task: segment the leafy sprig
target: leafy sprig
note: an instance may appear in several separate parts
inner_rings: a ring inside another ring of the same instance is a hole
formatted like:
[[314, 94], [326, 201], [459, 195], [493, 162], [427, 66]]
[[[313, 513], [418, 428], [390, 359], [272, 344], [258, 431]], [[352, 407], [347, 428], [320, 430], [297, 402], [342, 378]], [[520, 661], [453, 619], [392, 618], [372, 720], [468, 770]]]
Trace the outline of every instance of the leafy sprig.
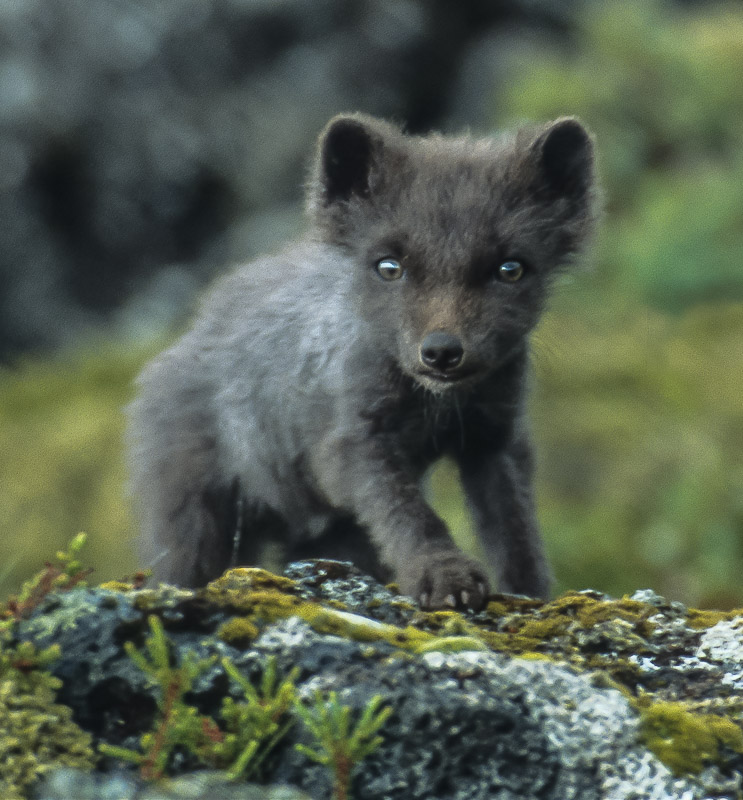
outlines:
[[382, 695], [374, 695], [364, 709], [358, 721], [352, 726], [351, 707], [339, 703], [336, 692], [330, 692], [326, 699], [321, 692], [315, 692], [313, 705], [306, 707], [300, 702], [295, 703], [295, 710], [316, 741], [318, 745], [314, 748], [298, 743], [296, 749], [309, 758], [328, 767], [333, 773], [333, 800], [348, 800], [354, 768], [382, 744], [383, 738], [377, 734], [393, 711], [392, 707], [383, 705]]
[[146, 641], [144, 650], [140, 651], [130, 642], [124, 644], [129, 657], [157, 686], [159, 717], [155, 730], [141, 737], [141, 751], [104, 744], [99, 745], [102, 754], [139, 764], [143, 778], [157, 779], [165, 775], [175, 750], [179, 748], [195, 755], [203, 765], [225, 769], [230, 780], [255, 775], [268, 755], [293, 724], [288, 714], [294, 703], [297, 669], [292, 670], [286, 678], [280, 679], [275, 658], [269, 658], [258, 689], [239, 671], [229, 658], [223, 658], [220, 663], [227, 674], [243, 693], [244, 700], [236, 700], [228, 696], [223, 699], [220, 717], [222, 725], [210, 717], [201, 715], [195, 707], [185, 702], [184, 697], [192, 688], [196, 678], [215, 663], [216, 657], [201, 659], [189, 654], [178, 664], [171, 664], [169, 644], [160, 619], [153, 615], [149, 617], [151, 634]]

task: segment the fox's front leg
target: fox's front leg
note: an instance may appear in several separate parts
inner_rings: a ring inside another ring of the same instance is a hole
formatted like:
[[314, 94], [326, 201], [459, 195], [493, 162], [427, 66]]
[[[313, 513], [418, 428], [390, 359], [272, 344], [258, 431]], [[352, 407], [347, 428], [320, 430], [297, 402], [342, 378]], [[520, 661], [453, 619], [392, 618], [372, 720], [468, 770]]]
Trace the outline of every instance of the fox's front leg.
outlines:
[[453, 542], [444, 523], [424, 500], [416, 471], [382, 441], [345, 441], [341, 447], [332, 449], [343, 456], [338, 458], [326, 457], [319, 468], [327, 495], [335, 505], [351, 510], [362, 525], [366, 526], [382, 561], [392, 569], [402, 592], [415, 598], [424, 607], [468, 607], [479, 609], [484, 605], [489, 589], [486, 573], [480, 565], [460, 551]]
[[535, 515], [532, 485], [532, 456], [528, 442], [524, 439], [512, 443], [507, 449], [492, 452], [485, 450], [465, 453], [460, 460], [462, 482], [473, 513], [483, 547], [496, 575], [500, 591], [545, 598], [549, 597], [552, 580], [551, 572], [547, 562]]

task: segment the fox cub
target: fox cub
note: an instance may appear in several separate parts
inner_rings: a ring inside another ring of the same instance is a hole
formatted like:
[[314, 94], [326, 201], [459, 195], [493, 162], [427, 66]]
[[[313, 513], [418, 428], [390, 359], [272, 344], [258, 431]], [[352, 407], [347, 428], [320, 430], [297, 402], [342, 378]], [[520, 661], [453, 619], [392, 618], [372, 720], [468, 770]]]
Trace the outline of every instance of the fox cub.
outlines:
[[356, 114], [334, 117], [320, 137], [308, 194], [309, 233], [280, 253], [237, 268], [211, 290], [189, 332], [147, 366], [138, 380], [139, 394], [129, 408], [129, 447], [133, 490], [140, 508], [143, 550], [158, 579], [196, 586], [217, 576], [232, 563], [256, 563], [267, 541], [281, 543], [285, 559], [312, 556], [350, 559], [382, 579], [392, 579], [425, 607], [482, 607], [489, 591], [487, 570], [455, 547], [443, 522], [426, 503], [420, 484], [427, 468], [443, 454], [455, 459], [492, 573], [500, 590], [544, 597], [550, 592], [550, 577], [535, 518], [532, 490], [532, 454], [524, 415], [530, 333], [539, 319], [553, 276], [583, 249], [594, 223], [594, 159], [591, 135], [572, 117], [491, 139], [440, 136], [412, 137], [387, 122]]

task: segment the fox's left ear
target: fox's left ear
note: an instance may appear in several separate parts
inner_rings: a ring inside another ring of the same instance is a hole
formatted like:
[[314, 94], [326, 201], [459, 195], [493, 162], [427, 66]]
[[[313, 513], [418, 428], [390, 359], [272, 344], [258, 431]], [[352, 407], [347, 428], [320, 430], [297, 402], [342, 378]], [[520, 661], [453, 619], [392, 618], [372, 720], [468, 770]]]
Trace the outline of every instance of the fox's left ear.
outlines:
[[553, 196], [579, 200], [585, 197], [593, 187], [595, 180], [595, 165], [593, 141], [591, 135], [580, 121], [574, 118], [567, 117], [556, 120], [540, 133], [533, 142], [530, 149], [530, 157], [536, 160], [537, 170], [536, 180], [541, 188]]

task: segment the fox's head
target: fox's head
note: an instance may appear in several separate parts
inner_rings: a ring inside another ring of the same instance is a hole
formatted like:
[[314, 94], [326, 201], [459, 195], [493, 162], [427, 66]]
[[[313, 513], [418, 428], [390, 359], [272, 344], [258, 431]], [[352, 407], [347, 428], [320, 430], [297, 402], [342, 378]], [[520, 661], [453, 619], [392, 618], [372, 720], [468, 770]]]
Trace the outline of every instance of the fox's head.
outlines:
[[343, 248], [355, 262], [355, 284], [360, 312], [375, 326], [378, 347], [397, 361], [402, 370], [428, 389], [440, 392], [452, 387], [474, 385], [524, 349], [527, 335], [539, 318], [552, 276], [576, 257], [589, 238], [595, 217], [594, 160], [591, 136], [577, 119], [563, 118], [537, 129], [524, 129], [492, 139], [441, 136], [411, 137], [389, 124], [363, 115], [344, 115], [332, 119], [320, 137], [314, 175], [309, 194], [309, 211], [323, 239]]

